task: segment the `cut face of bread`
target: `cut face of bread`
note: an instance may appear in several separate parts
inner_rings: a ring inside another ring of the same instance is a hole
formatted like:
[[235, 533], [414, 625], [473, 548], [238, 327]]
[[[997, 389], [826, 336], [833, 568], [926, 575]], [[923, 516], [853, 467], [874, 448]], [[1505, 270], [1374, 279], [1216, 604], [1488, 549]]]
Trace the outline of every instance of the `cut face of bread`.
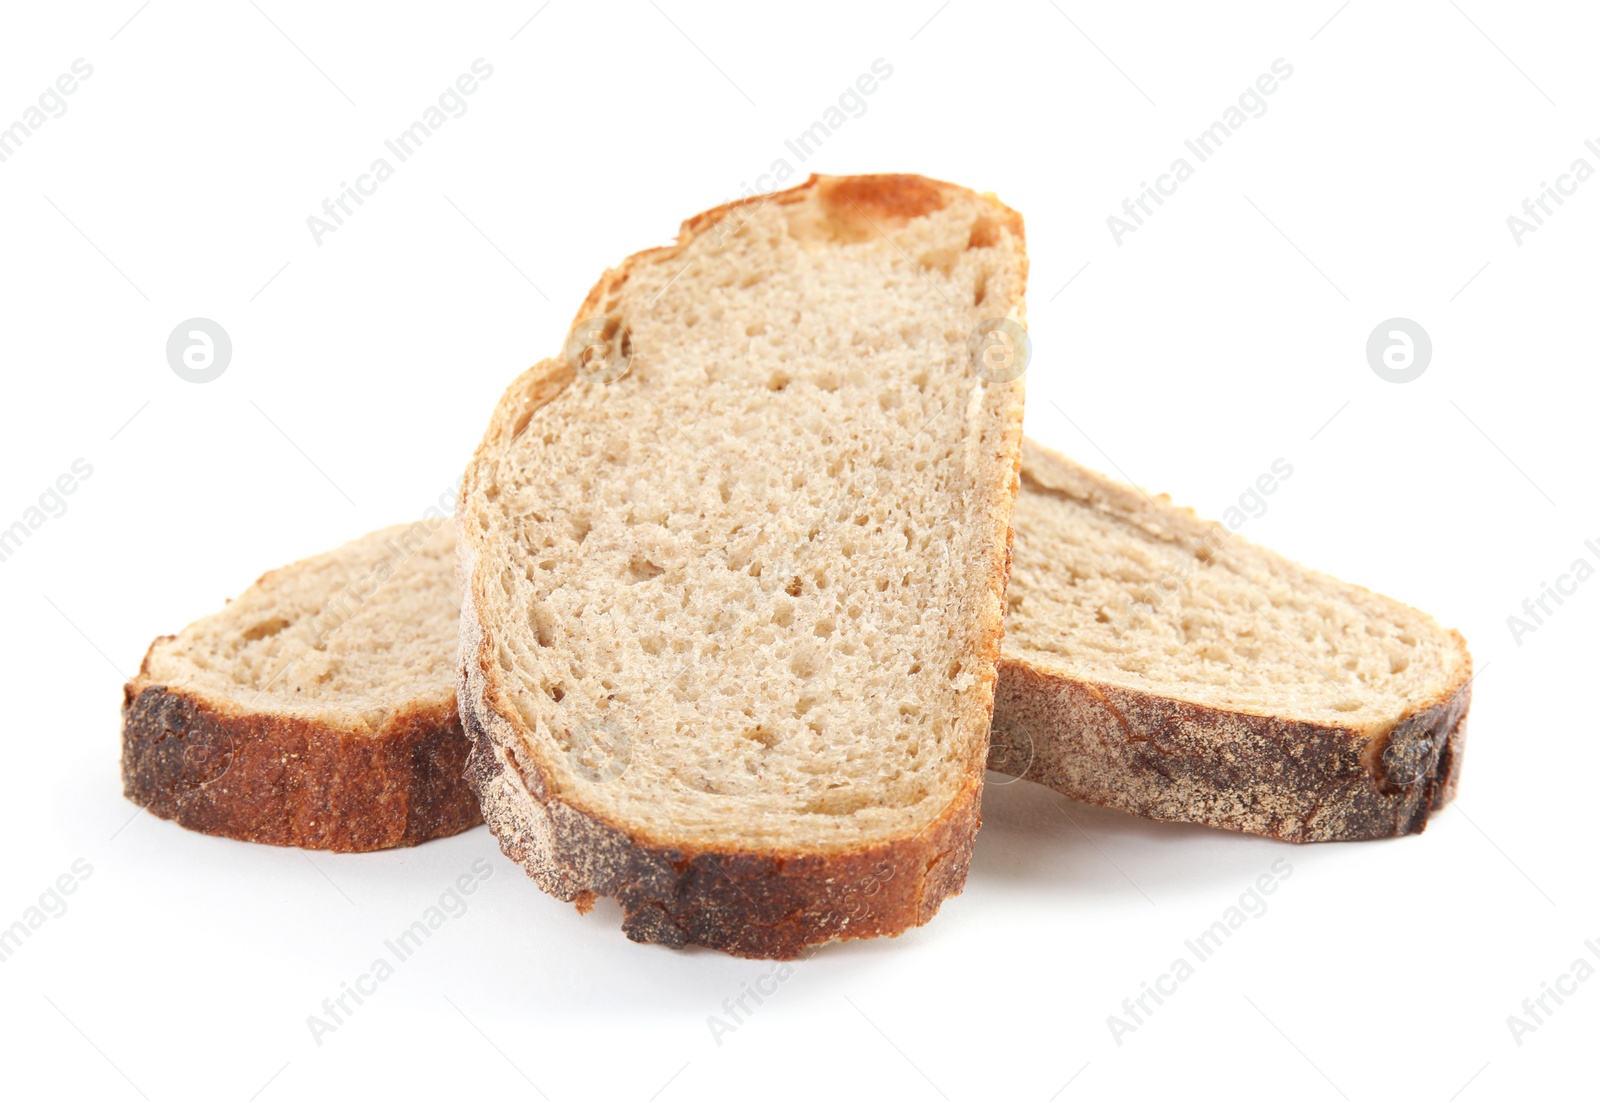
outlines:
[[995, 768], [1039, 780], [1074, 798], [1159, 818], [1236, 829], [1297, 841], [1368, 838], [1421, 831], [1430, 813], [1451, 797], [1462, 758], [1471, 664], [1463, 639], [1415, 609], [1292, 563], [1184, 510], [1087, 470], [1028, 441], [1015, 516], [1015, 550], [991, 763]]
[[467, 748], [455, 710], [454, 663], [458, 601], [453, 579], [454, 528], [442, 520], [383, 529], [327, 553], [269, 573], [220, 611], [154, 643], [124, 697], [123, 774], [127, 798], [193, 830], [251, 841], [349, 852], [412, 844], [461, 831], [481, 821], [475, 799], [462, 778]]
[[600, 280], [579, 313], [565, 357], [533, 367], [506, 391], [462, 487], [462, 712], [487, 822], [545, 890], [586, 908], [597, 894], [619, 898], [630, 938], [679, 946], [694, 942], [749, 956], [791, 956], [816, 941], [894, 933], [923, 922], [963, 883], [976, 823], [995, 673], [1021, 424], [1025, 259], [1020, 218], [990, 198], [918, 177], [832, 177], [709, 212], [686, 223], [677, 245], [638, 254]]

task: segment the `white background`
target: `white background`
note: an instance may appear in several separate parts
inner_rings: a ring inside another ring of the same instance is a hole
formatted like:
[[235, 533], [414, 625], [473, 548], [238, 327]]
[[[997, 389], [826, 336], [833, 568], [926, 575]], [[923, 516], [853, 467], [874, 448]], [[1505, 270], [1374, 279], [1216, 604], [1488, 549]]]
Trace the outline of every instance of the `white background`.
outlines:
[[[0, 168], [0, 528], [18, 519], [77, 458], [94, 473], [0, 570], [9, 709], [0, 791], [0, 927], [18, 918], [78, 858], [93, 867], [67, 904], [0, 967], [0, 1075], [11, 1098], [274, 1100], [383, 1097], [1063, 1099], [1236, 1098], [1476, 1100], [1591, 1091], [1600, 980], [1587, 982], [1518, 1046], [1506, 1021], [1600, 937], [1591, 837], [1599, 580], [1589, 581], [1534, 633], [1514, 642], [1506, 620], [1597, 540], [1594, 319], [1600, 181], [1590, 181], [1519, 245], [1505, 220], [1600, 138], [1595, 13], [1580, 6], [1485, 2], [1124, 5], [1080, 2], [744, 5], [642, 0], [342, 7], [288, 0], [7, 5], [0, 30], [0, 126], [17, 118], [80, 57], [94, 73]], [[454, 484], [500, 390], [523, 366], [554, 352], [590, 283], [630, 251], [670, 240], [682, 218], [739, 194], [780, 157], [805, 172], [913, 171], [993, 191], [1026, 215], [1032, 267], [1029, 434], [1216, 517], [1279, 457], [1295, 469], [1243, 535], [1430, 611], [1468, 636], [1479, 669], [1461, 799], [1417, 838], [1305, 848], [1079, 807], [1029, 783], [990, 787], [967, 890], [918, 932], [819, 952], [719, 1044], [707, 1021], [772, 965], [628, 943], [609, 904], [586, 918], [539, 892], [481, 830], [412, 850], [361, 856], [306, 854], [202, 837], [138, 812], [119, 795], [119, 692], [151, 638], [211, 611], [264, 570], [419, 514]], [[306, 1020], [479, 858], [494, 870], [469, 905], [319, 1046]], [[1281, 57], [1294, 75], [1143, 227], [1117, 244], [1105, 221]], [[305, 222], [480, 57], [494, 75], [344, 226], [317, 244]], [[1106, 1023], [1279, 858], [1293, 867], [1261, 914], [1119, 1046]], [[198, 315], [232, 334], [233, 363], [215, 383], [182, 382], [164, 359], [168, 333]], [[1434, 361], [1415, 383], [1380, 380], [1363, 353], [1369, 332], [1400, 315], [1432, 334]], [[784, 148], [880, 57], [893, 74], [806, 164]]]

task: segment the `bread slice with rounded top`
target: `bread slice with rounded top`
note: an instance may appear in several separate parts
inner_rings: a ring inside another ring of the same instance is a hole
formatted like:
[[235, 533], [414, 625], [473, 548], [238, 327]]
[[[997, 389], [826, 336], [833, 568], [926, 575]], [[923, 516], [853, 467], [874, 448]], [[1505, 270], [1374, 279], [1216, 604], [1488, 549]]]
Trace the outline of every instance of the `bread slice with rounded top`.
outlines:
[[453, 583], [454, 528], [441, 518], [383, 529], [329, 552], [268, 573], [225, 608], [151, 644], [138, 675], [124, 690], [122, 774], [127, 798], [192, 830], [248, 841], [340, 851], [363, 851], [414, 844], [464, 830], [482, 821], [476, 801], [462, 779], [467, 747], [456, 713], [453, 673], [459, 600]]
[[1431, 813], [1453, 797], [1462, 760], [1472, 665], [1464, 640], [1413, 608], [1292, 563], [1180, 508], [1079, 466], [1029, 441], [1025, 446], [991, 762], [999, 770], [1042, 782], [1073, 798], [1160, 819], [1210, 825], [1296, 841], [1363, 839], [1420, 832]]
[[745, 956], [790, 957], [827, 940], [893, 934], [925, 922], [964, 882], [978, 817], [1001, 623], [1021, 431], [1025, 257], [1021, 219], [992, 198], [917, 176], [830, 177], [716, 209], [685, 222], [678, 244], [637, 254], [601, 279], [579, 312], [565, 357], [534, 366], [505, 391], [460, 495], [461, 715], [474, 744], [468, 770], [501, 846], [547, 891], [586, 910], [598, 895], [619, 900], [629, 938], [678, 946], [701, 944]]

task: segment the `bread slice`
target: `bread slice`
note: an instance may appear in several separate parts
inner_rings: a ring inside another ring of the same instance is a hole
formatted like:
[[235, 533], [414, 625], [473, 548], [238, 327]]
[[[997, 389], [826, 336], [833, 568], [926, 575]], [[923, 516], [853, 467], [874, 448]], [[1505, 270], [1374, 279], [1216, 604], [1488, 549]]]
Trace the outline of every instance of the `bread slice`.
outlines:
[[476, 800], [462, 779], [467, 749], [455, 708], [454, 663], [458, 602], [453, 578], [454, 528], [443, 520], [430, 520], [380, 530], [335, 550], [268, 573], [224, 609], [152, 644], [137, 676], [124, 691], [122, 773], [127, 798], [189, 829], [248, 841], [340, 851], [363, 851], [418, 843], [462, 831], [481, 821]]
[[1030, 442], [1025, 445], [1021, 488], [1014, 518], [1016, 538], [991, 756], [993, 768], [1042, 782], [1076, 799], [1156, 818], [1251, 832], [1297, 842], [1362, 839], [1421, 832], [1430, 814], [1453, 797], [1462, 760], [1472, 665], [1463, 639], [1415, 609], [1289, 562], [1181, 509], [1081, 467]]
[[702, 944], [743, 956], [790, 957], [823, 940], [895, 934], [926, 921], [964, 882], [978, 816], [1003, 608], [1009, 519], [1017, 483], [1025, 355], [1007, 360], [1002, 334], [1020, 335], [1026, 265], [1021, 218], [991, 198], [917, 176], [833, 177], [715, 209], [686, 222], [676, 245], [637, 254], [600, 279], [579, 312], [566, 358], [537, 364], [507, 389], [465, 478], [461, 499], [461, 716], [474, 745], [468, 770], [501, 846], [545, 890], [586, 910], [598, 895], [620, 900], [629, 938], [675, 946]]

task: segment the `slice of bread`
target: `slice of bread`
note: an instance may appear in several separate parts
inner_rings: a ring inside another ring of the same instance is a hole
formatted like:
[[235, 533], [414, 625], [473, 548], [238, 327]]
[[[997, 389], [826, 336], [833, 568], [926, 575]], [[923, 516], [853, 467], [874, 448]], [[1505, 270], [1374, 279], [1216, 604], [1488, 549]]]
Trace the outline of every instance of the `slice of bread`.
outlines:
[[453, 579], [454, 528], [434, 519], [381, 530], [329, 552], [268, 573], [222, 610], [152, 644], [137, 676], [124, 690], [122, 767], [125, 795], [151, 812], [197, 831], [255, 842], [339, 851], [364, 851], [416, 843], [459, 832], [482, 821], [476, 800], [462, 779], [468, 747], [457, 718], [453, 681], [458, 599]]
[[565, 358], [537, 364], [507, 389], [465, 478], [461, 499], [461, 716], [474, 745], [468, 770], [503, 849], [545, 890], [586, 910], [598, 895], [620, 900], [629, 938], [672, 945], [701, 944], [744, 956], [791, 957], [815, 942], [897, 933], [924, 922], [963, 884], [977, 823], [997, 660], [1021, 431], [1025, 260], [1021, 218], [991, 198], [916, 176], [833, 177], [715, 209], [686, 222], [676, 245], [637, 254], [599, 280], [578, 314]]
[[1463, 753], [1472, 664], [1463, 639], [1415, 609], [1294, 564], [1184, 510], [1087, 470], [1030, 442], [1025, 445], [1022, 485], [1014, 517], [1016, 539], [991, 757], [993, 768], [1042, 782], [1076, 799], [1156, 818], [1252, 832], [1294, 842], [1362, 839], [1421, 832], [1430, 814], [1453, 797]]

